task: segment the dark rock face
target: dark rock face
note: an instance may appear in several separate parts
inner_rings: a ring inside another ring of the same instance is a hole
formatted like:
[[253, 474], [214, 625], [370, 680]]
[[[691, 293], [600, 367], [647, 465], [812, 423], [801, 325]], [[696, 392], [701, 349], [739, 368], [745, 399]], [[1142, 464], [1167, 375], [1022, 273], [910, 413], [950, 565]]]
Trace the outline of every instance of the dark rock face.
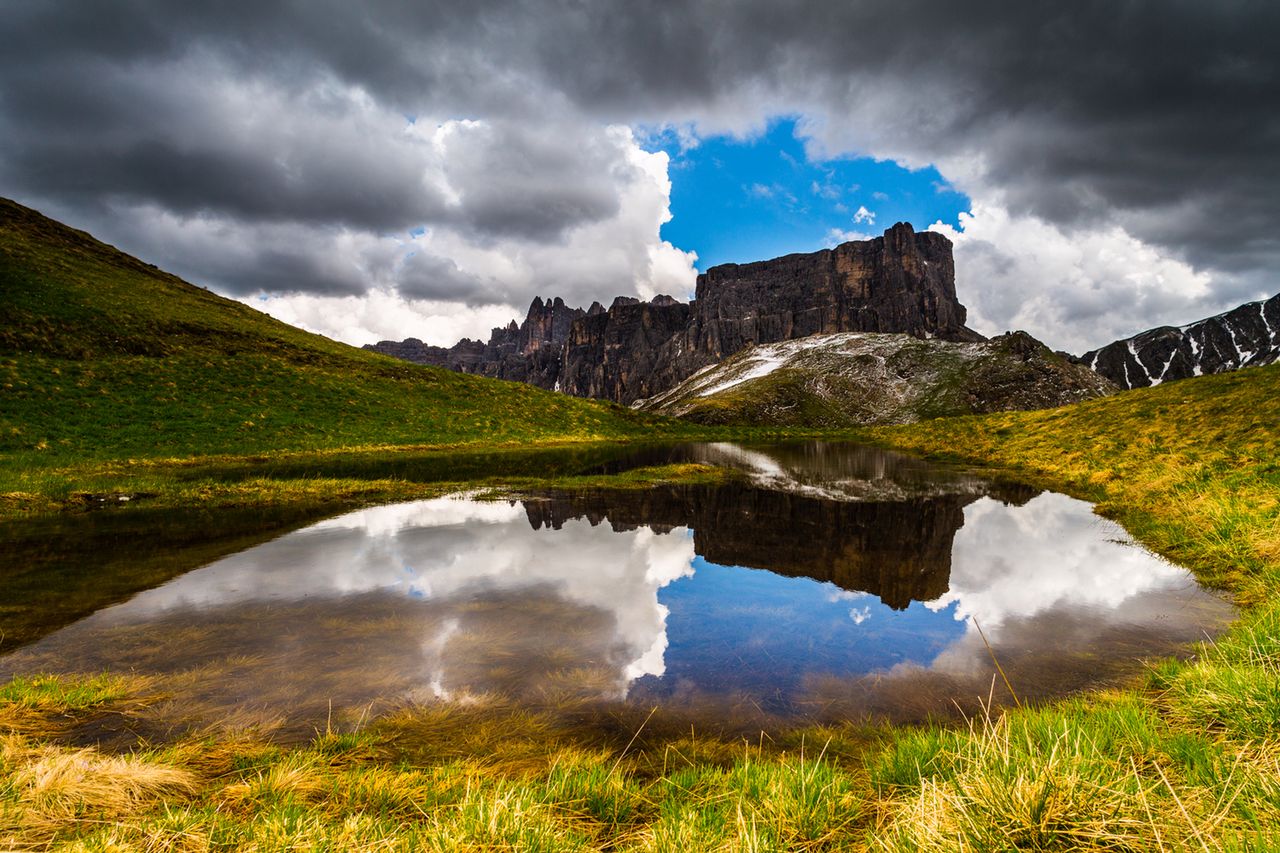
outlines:
[[513, 321], [506, 327], [493, 329], [488, 343], [464, 338], [452, 347], [429, 346], [412, 337], [402, 342], [384, 341], [363, 348], [406, 360], [494, 378], [526, 382], [547, 388], [553, 388], [559, 374], [563, 345], [576, 318], [586, 316], [583, 310], [568, 307], [559, 297], [545, 302], [539, 297], [532, 302], [524, 322], [518, 325]]
[[711, 364], [752, 344], [779, 342], [826, 332], [898, 332], [920, 337], [937, 337], [949, 340], [975, 340], [981, 338], [965, 328], [966, 310], [956, 299], [951, 244], [944, 236], [930, 232], [916, 234], [908, 224], [899, 223], [874, 240], [848, 243], [812, 254], [798, 254], [746, 265], [729, 264], [712, 268], [698, 278], [695, 315], [684, 341], [686, 349], [701, 354]]
[[683, 332], [689, 321], [691, 306], [661, 295], [650, 303], [619, 297], [606, 312], [587, 315], [574, 323], [564, 349], [560, 382], [555, 389], [579, 396], [613, 400], [626, 403], [649, 396], [667, 386], [661, 385], [671, 369], [665, 362], [667, 343]]
[[916, 233], [907, 223], [898, 223], [880, 238], [843, 244], [833, 249], [743, 265], [731, 264], [714, 267], [698, 277], [695, 301], [687, 305], [665, 295], [648, 302], [620, 296], [607, 310], [595, 302], [588, 311], [569, 308], [558, 298], [548, 304], [535, 298], [524, 323], [495, 330], [488, 344], [465, 340], [450, 348], [428, 347], [413, 339], [401, 343], [383, 342], [366, 348], [470, 373], [527, 382], [581, 396], [604, 398], [627, 404], [669, 389], [697, 371], [749, 346], [789, 340], [823, 332], [892, 332], [955, 341], [977, 341], [983, 338], [964, 326], [966, 311], [956, 298], [951, 243], [944, 236], [930, 232]]
[[1124, 388], [1148, 387], [1167, 381], [1273, 363], [1280, 359], [1280, 294], [1268, 300], [1245, 304], [1225, 313], [1181, 327], [1158, 327], [1087, 353], [1077, 360]]
[[375, 351], [383, 354], [420, 364], [427, 364], [442, 367], [450, 367], [449, 360], [451, 348], [423, 344], [425, 343], [419, 339], [411, 337], [399, 342], [386, 340], [370, 345], [365, 345], [364, 349]]

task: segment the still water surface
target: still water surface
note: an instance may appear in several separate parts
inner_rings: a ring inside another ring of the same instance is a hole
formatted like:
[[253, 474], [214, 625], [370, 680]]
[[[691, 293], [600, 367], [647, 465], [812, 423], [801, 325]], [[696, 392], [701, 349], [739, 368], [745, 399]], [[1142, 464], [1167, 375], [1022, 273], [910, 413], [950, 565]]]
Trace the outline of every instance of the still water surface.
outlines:
[[372, 508], [333, 518], [227, 556], [68, 625], [0, 658], [0, 673], [120, 671], [164, 675], [181, 697], [171, 712], [192, 724], [220, 719], [307, 725], [332, 714], [376, 714], [400, 704], [514, 702], [532, 707], [580, 707], [585, 703], [657, 707], [738, 721], [833, 720], [859, 716], [917, 719], [1010, 700], [993, 655], [1023, 702], [1133, 675], [1143, 657], [1170, 654], [1220, 629], [1233, 614], [1228, 604], [1199, 588], [1187, 572], [1150, 554], [1081, 501], [866, 447], [815, 443], [757, 448], [707, 443], [642, 451], [629, 464], [695, 460], [733, 466], [745, 477], [725, 486], [670, 486], [638, 491], [594, 491], [496, 501], [459, 496]]

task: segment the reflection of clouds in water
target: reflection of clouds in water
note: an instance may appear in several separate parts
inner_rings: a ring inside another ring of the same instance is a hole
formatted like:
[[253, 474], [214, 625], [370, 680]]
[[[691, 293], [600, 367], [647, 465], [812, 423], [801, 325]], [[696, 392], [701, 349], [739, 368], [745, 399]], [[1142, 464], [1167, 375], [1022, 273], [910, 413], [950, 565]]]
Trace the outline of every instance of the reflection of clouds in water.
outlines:
[[624, 614], [616, 614], [621, 630], [625, 620], [637, 622], [635, 636], [641, 636], [647, 628], [653, 639], [648, 648], [624, 670], [624, 677], [629, 681], [644, 675], [661, 676], [665, 671], [664, 655], [668, 645], [666, 622], [670, 610], [657, 601], [657, 590], [680, 578], [693, 575], [694, 545], [692, 535], [686, 528], [682, 535], [668, 536], [658, 535], [646, 527], [636, 531], [632, 546], [633, 562], [645, 565], [643, 598], [645, 602], [644, 608], [627, 608], [624, 599], [635, 591], [625, 588], [634, 585], [625, 579], [614, 588], [615, 606], [623, 609]]
[[447, 497], [438, 499], [375, 507], [353, 512], [322, 521], [309, 527], [307, 531], [342, 530], [357, 530], [371, 538], [385, 535], [396, 536], [407, 528], [416, 527], [433, 528], [469, 524], [501, 524], [524, 518], [524, 512], [518, 504], [502, 501], [480, 501]]
[[1188, 571], [1171, 564], [1138, 546], [1121, 526], [1093, 514], [1091, 505], [1059, 494], [1043, 493], [1020, 507], [1009, 507], [987, 498], [965, 508], [965, 524], [955, 537], [949, 592], [924, 606], [939, 612], [953, 606], [955, 619], [967, 621], [966, 632], [930, 664], [933, 671], [961, 674], [990, 671], [990, 652], [976, 627], [974, 619], [1007, 667], [1011, 659], [1052, 646], [1063, 656], [1084, 652], [1107, 637], [1128, 639], [1168, 637], [1167, 642], [1188, 642], [1199, 637], [1198, 624], [1215, 624], [1232, 614], [1230, 606], [1198, 588]]
[[[400, 505], [372, 508], [338, 517], [211, 564], [100, 614], [108, 622], [144, 621], [181, 607], [207, 609], [270, 599], [292, 601], [310, 597], [332, 597], [370, 591], [392, 591], [438, 603], [465, 600], [487, 593], [550, 588], [564, 601], [609, 613], [616, 623], [617, 641], [634, 656], [622, 673], [626, 680], [664, 673], [667, 608], [658, 602], [658, 589], [693, 572], [693, 539], [687, 528], [662, 536], [645, 527], [623, 534], [582, 521], [569, 521], [561, 531], [532, 529], [519, 504], [443, 498]], [[439, 666], [448, 632], [427, 637], [423, 651], [431, 660], [433, 685], [444, 689]]]
[[450, 699], [450, 694], [443, 684], [445, 665], [445, 650], [451, 637], [458, 632], [460, 625], [458, 618], [451, 618], [446, 620], [439, 630], [424, 643], [424, 651], [430, 663], [428, 683], [433, 696], [438, 699]]
[[[66, 666], [79, 654], [97, 669], [165, 667], [168, 655], [200, 663], [223, 652], [263, 663], [236, 664], [214, 692], [242, 696], [345, 695], [351, 703], [385, 696], [484, 702], [486, 696], [626, 698], [630, 691], [685, 702], [716, 696], [775, 697], [802, 675], [800, 702], [834, 715], [977, 694], [990, 684], [990, 658], [971, 621], [978, 619], [1021, 693], [1030, 672], [1045, 673], [1047, 692], [1061, 691], [1062, 661], [1074, 653], [1084, 664], [1073, 685], [1097, 677], [1098, 663], [1141, 656], [1146, 631], [1158, 645], [1185, 641], [1221, 612], [1206, 608], [1186, 619], [1166, 617], [1204, 605], [1187, 574], [1130, 545], [1120, 527], [1093, 516], [1089, 504], [1044, 494], [1016, 508], [986, 498], [969, 504], [955, 542], [948, 593], [898, 613], [867, 593], [740, 568], [707, 568], [688, 584], [669, 585], [694, 573], [694, 541], [687, 527], [659, 535], [636, 519], [599, 525], [510, 502], [440, 499], [351, 512], [211, 564], [52, 635], [26, 653], [39, 672]], [[882, 559], [881, 580], [898, 584], [909, 571], [946, 571], [946, 549], [927, 550], [928, 564], [908, 556], [917, 545], [891, 525], [860, 544]], [[741, 524], [767, 525], [785, 542], [801, 534], [761, 512]], [[961, 519], [954, 499], [945, 534]], [[841, 536], [836, 523], [811, 534]], [[663, 686], [635, 679], [666, 674]], [[762, 563], [778, 547], [764, 539]], [[730, 515], [719, 534], [734, 534]], [[717, 533], [713, 516], [703, 534]], [[670, 515], [664, 525], [690, 517]]]
[[[949, 592], [926, 606], [938, 611], [954, 604], [956, 619], [976, 618], [990, 639], [998, 635], [1001, 627], [1012, 618], [1024, 619], [1053, 609], [1081, 607], [1109, 613], [1129, 599], [1147, 592], [1192, 584], [1187, 572], [1162, 560], [1133, 543], [1121, 526], [1092, 514], [1091, 505], [1059, 494], [1043, 493], [1020, 507], [1006, 506], [986, 497], [965, 508], [965, 523], [955, 536]], [[1126, 609], [1126, 618], [1135, 618], [1132, 610]]]
[[965, 631], [929, 661], [903, 661], [863, 681], [813, 680], [804, 701], [833, 713], [857, 714], [877, 710], [889, 713], [918, 704], [931, 712], [935, 704], [968, 700], [975, 712], [993, 697], [1000, 702], [1005, 689], [992, 663], [993, 654], [1022, 699], [1062, 695], [1123, 673], [1125, 664], [1147, 655], [1166, 655], [1220, 627], [1235, 613], [1228, 603], [1199, 588], [1188, 571], [1168, 563], [1135, 544], [1121, 526], [1093, 514], [1091, 505], [1062, 495], [1044, 493], [1018, 508], [985, 497], [965, 508], [965, 523], [955, 536], [948, 593], [923, 605], [939, 617], [950, 616], [965, 623]]
[[825, 595], [825, 600], [830, 603], [834, 603], [842, 601], [855, 601], [873, 597], [870, 593], [864, 592], [846, 590], [828, 581], [821, 584], [824, 589]]
[[[825, 600], [829, 603], [861, 601], [862, 599], [873, 598], [869, 593], [844, 590], [829, 582], [825, 582]], [[859, 607], [854, 607], [848, 612], [849, 617], [856, 625], [860, 625], [870, 619], [872, 614], [872, 609], [870, 605]]]

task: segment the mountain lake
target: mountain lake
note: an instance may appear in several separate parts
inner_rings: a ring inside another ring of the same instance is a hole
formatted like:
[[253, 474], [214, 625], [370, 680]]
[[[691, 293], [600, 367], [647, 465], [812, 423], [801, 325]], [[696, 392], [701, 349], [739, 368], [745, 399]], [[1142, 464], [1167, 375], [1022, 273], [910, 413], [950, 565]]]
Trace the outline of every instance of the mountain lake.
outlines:
[[149, 713], [158, 731], [190, 731], [213, 725], [255, 726], [302, 738], [337, 719], [358, 722], [408, 706], [505, 704], [575, 714], [661, 714], [735, 731], [863, 718], [905, 722], [979, 712], [986, 704], [1031, 703], [1139, 676], [1146, 658], [1182, 654], [1229, 623], [1235, 609], [1197, 584], [1190, 573], [1151, 554], [1081, 501], [969, 469], [938, 465], [864, 445], [813, 442], [763, 446], [703, 443], [637, 449], [588, 466], [582, 473], [611, 473], [642, 465], [694, 461], [729, 467], [741, 475], [726, 484], [492, 496], [459, 495], [359, 510], [312, 523], [254, 532], [249, 518], [242, 537], [201, 535], [222, 519], [213, 511], [176, 518], [154, 529], [90, 530], [126, 513], [106, 509], [54, 529], [0, 558], [0, 620], [13, 625], [0, 649], [0, 679], [31, 673], [126, 673], [153, 676], [164, 686]]

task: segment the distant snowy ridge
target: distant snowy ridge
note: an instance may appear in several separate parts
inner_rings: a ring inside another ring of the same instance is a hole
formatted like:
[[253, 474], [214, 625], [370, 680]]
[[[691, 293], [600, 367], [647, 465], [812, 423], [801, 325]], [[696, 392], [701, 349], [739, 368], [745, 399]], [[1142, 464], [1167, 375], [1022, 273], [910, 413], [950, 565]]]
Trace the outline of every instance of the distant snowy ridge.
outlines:
[[1247, 303], [1222, 314], [1179, 327], [1158, 327], [1087, 353], [1078, 360], [1123, 388], [1149, 387], [1168, 381], [1274, 363], [1280, 359], [1280, 294], [1267, 300]]

